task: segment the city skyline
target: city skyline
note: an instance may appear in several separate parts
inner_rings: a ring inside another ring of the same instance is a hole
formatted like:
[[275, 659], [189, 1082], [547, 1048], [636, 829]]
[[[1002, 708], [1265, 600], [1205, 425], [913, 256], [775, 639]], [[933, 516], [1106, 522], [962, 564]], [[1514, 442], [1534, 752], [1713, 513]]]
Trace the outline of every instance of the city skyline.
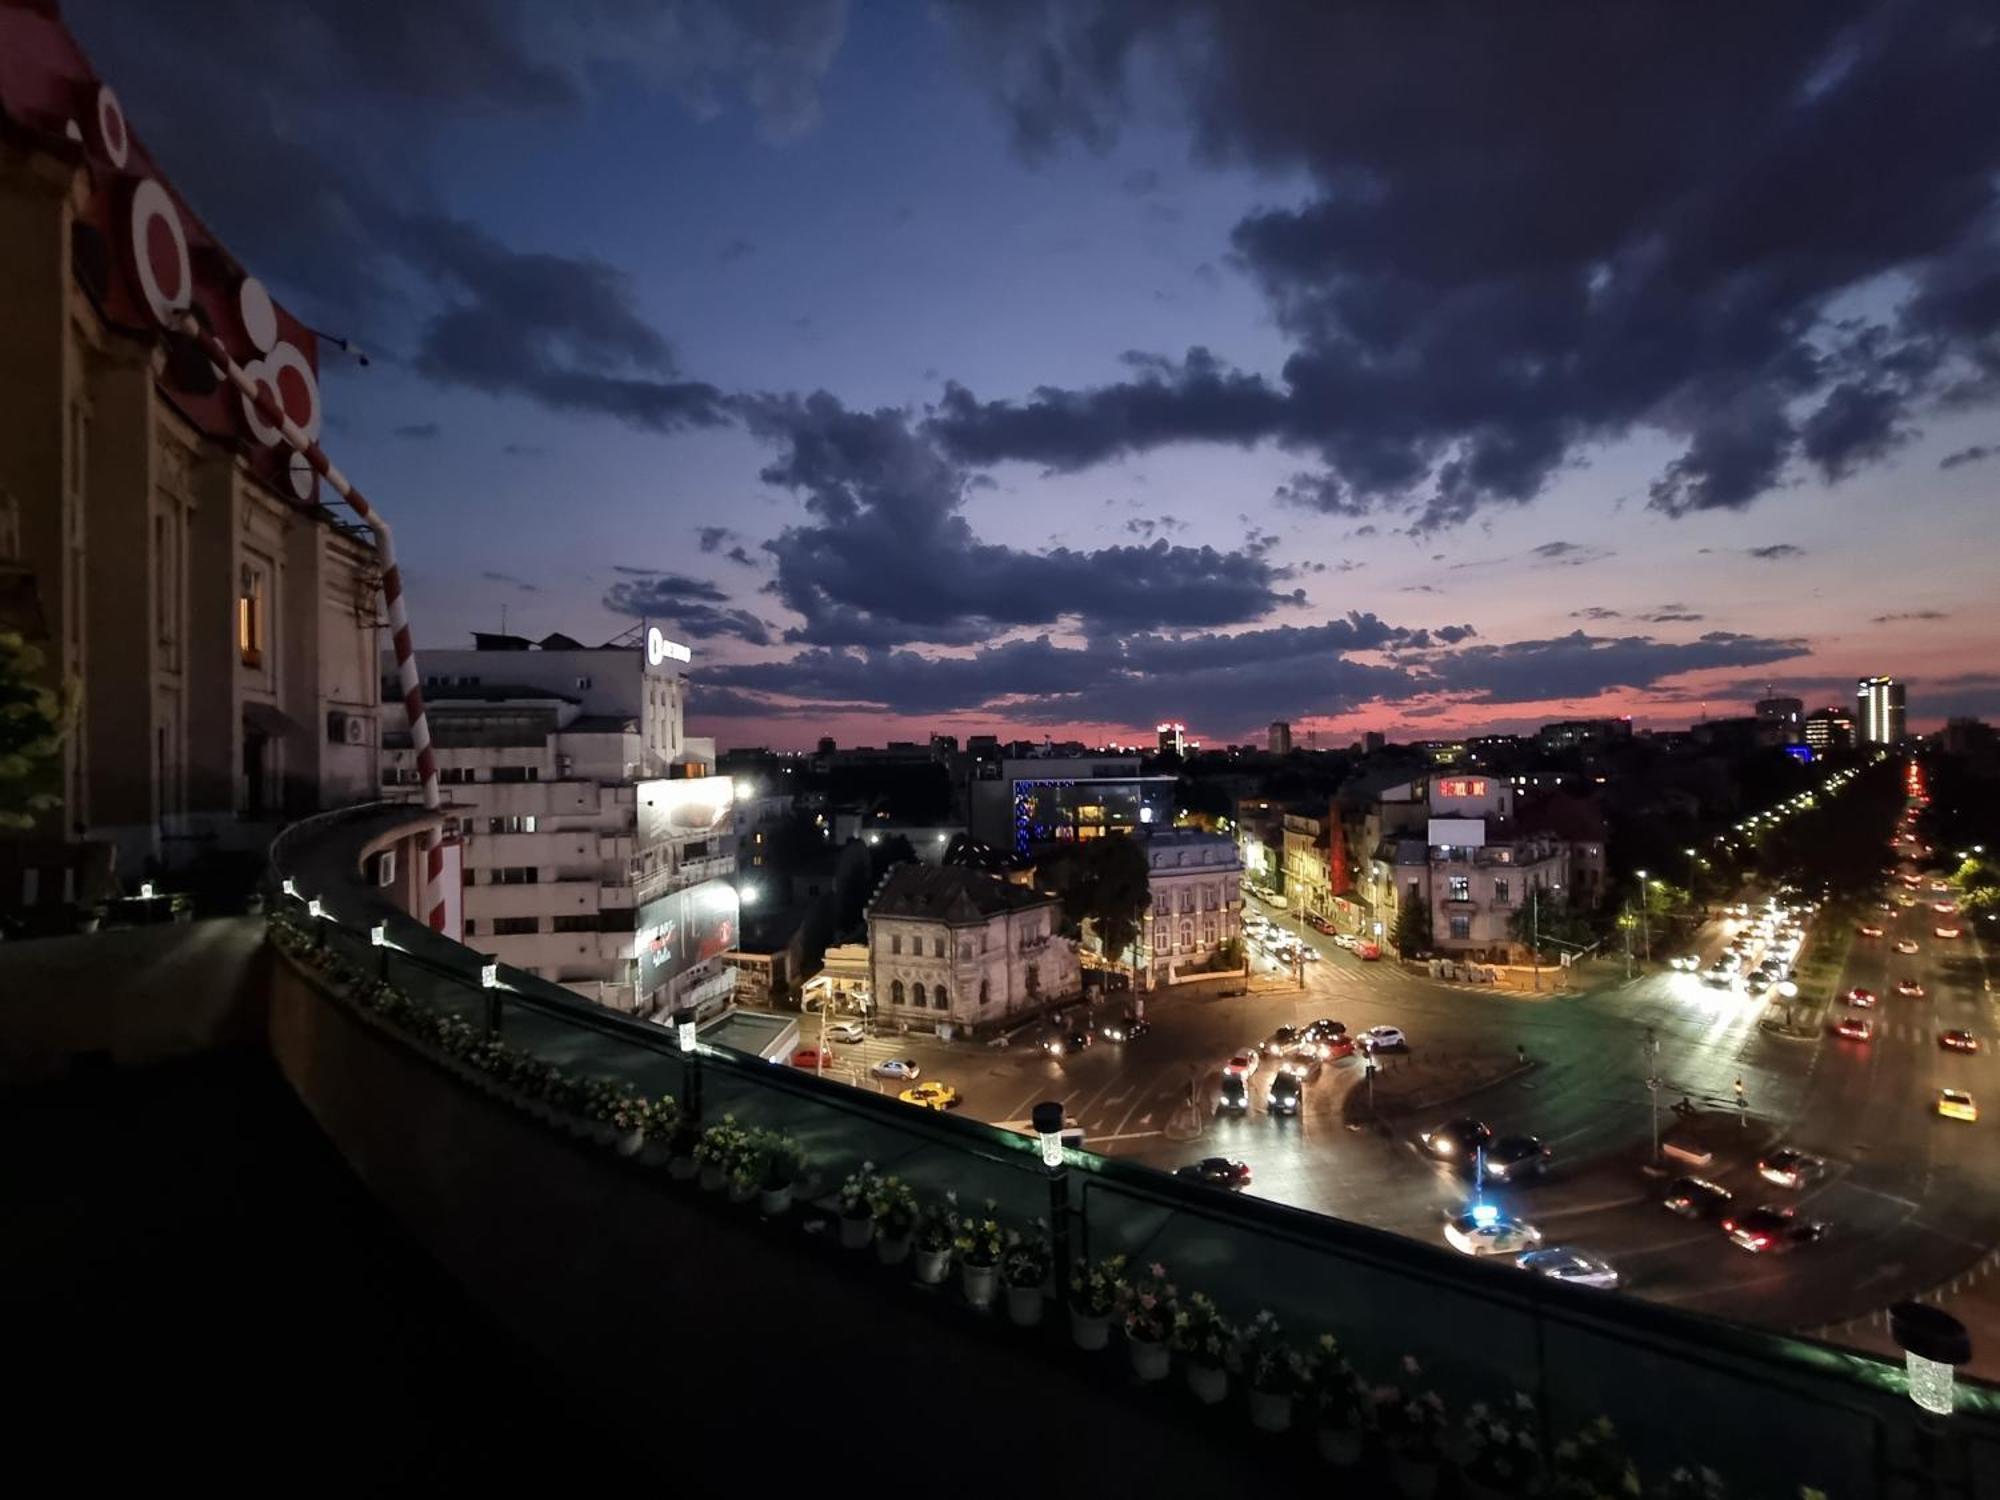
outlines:
[[[1251, 742], [1277, 717], [1303, 742], [1501, 731], [1559, 718], [1628, 714], [1643, 728], [1741, 712], [1767, 691], [1851, 706], [1857, 679], [1884, 671], [1910, 684], [1912, 730], [2000, 710], [1999, 627], [1978, 607], [2000, 435], [1989, 288], [2000, 105], [1980, 83], [1989, 27], [1970, 6], [1926, 27], [1891, 7], [1775, 7], [1699, 35], [1652, 34], [1644, 10], [1418, 35], [1382, 15], [1187, 11], [1182, 28], [1113, 10], [787, 4], [753, 36], [704, 6], [595, 6], [559, 32], [529, 7], [414, 4], [355, 27], [320, 3], [228, 7], [229, 25], [193, 31], [177, 11], [77, 0], [64, 11], [193, 207], [310, 322], [369, 351], [366, 369], [324, 348], [329, 450], [397, 515], [418, 647], [459, 648], [473, 628], [606, 639], [644, 616], [695, 648], [691, 731], [774, 747], [1000, 731], [1137, 741], [1165, 717], [1210, 743]], [[1577, 132], [1603, 76], [1630, 102]], [[1488, 157], [1462, 163], [1439, 142], [1496, 132]], [[1417, 100], [1424, 123], [1384, 104], [1384, 77]], [[181, 85], [199, 58], [203, 107]], [[1333, 108], [1290, 107], [1324, 87]]]

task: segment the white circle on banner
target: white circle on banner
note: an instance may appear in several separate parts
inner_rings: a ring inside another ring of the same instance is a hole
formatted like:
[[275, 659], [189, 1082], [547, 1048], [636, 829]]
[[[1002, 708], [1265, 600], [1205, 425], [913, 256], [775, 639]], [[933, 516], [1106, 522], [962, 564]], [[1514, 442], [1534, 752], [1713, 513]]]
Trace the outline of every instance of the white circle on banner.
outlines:
[[239, 287], [238, 299], [240, 319], [246, 336], [260, 354], [269, 354], [278, 340], [278, 326], [275, 306], [266, 288], [255, 277], [245, 277]]
[[96, 115], [99, 143], [106, 157], [115, 168], [124, 169], [129, 155], [129, 133], [121, 105], [112, 89], [107, 85], [100, 85], [96, 99]]
[[291, 487], [301, 501], [312, 500], [317, 476], [310, 462], [303, 453], [293, 451], [290, 456], [288, 468]]
[[[282, 441], [283, 434], [277, 427], [267, 422], [247, 393], [240, 399], [245, 421], [254, 438], [262, 445], [270, 446]], [[272, 373], [264, 360], [253, 360], [243, 366], [244, 374], [267, 394], [273, 402], [277, 402], [277, 392]]]
[[301, 350], [289, 342], [279, 342], [263, 361], [284, 415], [304, 434], [308, 442], [316, 442], [320, 436], [322, 415], [319, 391], [312, 367]]
[[139, 182], [133, 192], [130, 213], [131, 248], [141, 290], [157, 322], [170, 325], [178, 321], [177, 314], [191, 303], [192, 275], [186, 235], [173, 201], [159, 181], [148, 178]]

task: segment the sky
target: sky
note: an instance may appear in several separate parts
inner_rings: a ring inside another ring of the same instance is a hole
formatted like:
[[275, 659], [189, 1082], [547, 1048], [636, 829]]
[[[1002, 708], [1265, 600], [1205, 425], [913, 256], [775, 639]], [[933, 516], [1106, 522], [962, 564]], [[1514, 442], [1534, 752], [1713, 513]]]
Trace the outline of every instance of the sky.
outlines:
[[327, 450], [395, 524], [419, 653], [488, 629], [604, 640], [646, 619], [694, 648], [689, 732], [778, 749], [950, 733], [1130, 741], [1171, 718], [1208, 743], [1250, 741], [1284, 718], [1300, 744], [1492, 731], [1599, 713], [1664, 727], [1744, 711], [1764, 690], [1849, 704], [1860, 674], [1905, 677], [1913, 728], [2000, 710], [1994, 517], [2000, 470], [2000, 14], [1989, 5], [1776, 1], [1755, 6], [1426, 7], [1192, 0], [400, 0], [66, 0], [63, 13], [188, 202], [298, 315], [368, 356], [321, 345]]

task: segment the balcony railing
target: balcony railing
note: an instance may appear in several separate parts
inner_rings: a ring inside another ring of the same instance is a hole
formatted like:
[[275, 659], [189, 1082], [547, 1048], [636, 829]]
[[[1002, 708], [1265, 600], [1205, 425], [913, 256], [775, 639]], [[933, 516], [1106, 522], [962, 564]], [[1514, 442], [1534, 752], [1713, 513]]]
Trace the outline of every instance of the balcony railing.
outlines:
[[[1732, 1494], [1796, 1494], [1802, 1484], [1837, 1494], [1919, 1493], [1927, 1476], [1902, 1370], [1872, 1355], [1531, 1276], [1372, 1228], [1254, 1198], [1220, 1194], [1126, 1161], [1071, 1151], [1065, 1213], [1080, 1257], [1122, 1254], [1168, 1265], [1183, 1288], [1205, 1290], [1237, 1318], [1267, 1307], [1301, 1336], [1327, 1329], [1360, 1370], [1390, 1377], [1408, 1355], [1455, 1408], [1521, 1391], [1534, 1397], [1545, 1432], [1562, 1435], [1609, 1416], [1633, 1457], [1652, 1473], [1704, 1463], [1725, 1471]], [[357, 969], [380, 974], [427, 1011], [487, 1027], [553, 1065], [689, 1100], [698, 1069], [704, 1119], [724, 1116], [793, 1134], [831, 1183], [864, 1161], [900, 1177], [929, 1199], [992, 1200], [1008, 1221], [1023, 1225], [1052, 1212], [1051, 1186], [1031, 1138], [975, 1120], [947, 1117], [711, 1046], [684, 1057], [668, 1028], [616, 1014], [503, 965], [498, 989], [481, 988], [481, 956], [398, 914], [355, 877], [363, 844], [392, 820], [363, 810], [289, 829], [273, 848], [273, 909], [305, 922], [303, 902], [278, 897], [275, 882], [289, 874], [328, 911], [315, 932]], [[2000, 1473], [2000, 1390], [1961, 1380], [1955, 1438], [1968, 1473]], [[368, 927], [386, 921], [391, 946], [370, 946]]]

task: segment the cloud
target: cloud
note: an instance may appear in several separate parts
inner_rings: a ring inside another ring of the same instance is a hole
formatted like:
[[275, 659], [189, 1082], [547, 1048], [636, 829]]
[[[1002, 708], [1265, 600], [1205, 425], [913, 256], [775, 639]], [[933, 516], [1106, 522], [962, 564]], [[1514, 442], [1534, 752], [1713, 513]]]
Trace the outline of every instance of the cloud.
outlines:
[[[713, 584], [676, 574], [658, 574], [613, 584], [603, 597], [603, 607], [616, 614], [671, 623], [692, 640], [732, 637], [760, 647], [772, 644], [775, 637], [770, 624], [748, 610], [730, 606], [730, 595]], [[614, 571], [636, 574], [645, 570], [615, 567]]]
[[1942, 470], [1948, 470], [1970, 464], [1981, 462], [1996, 456], [2000, 456], [2000, 445], [1982, 445], [1973, 445], [1946, 455], [1940, 459], [1938, 467]]
[[399, 438], [413, 440], [430, 440], [438, 437], [441, 429], [437, 422], [426, 422], [399, 426], [392, 429], [392, 435]]
[[1806, 555], [1806, 549], [1791, 543], [1779, 543], [1745, 549], [1746, 555], [1758, 560], [1769, 561], [1793, 560]]
[[1132, 119], [1176, 118], [1190, 131], [1196, 162], [1303, 181], [1299, 200], [1250, 212], [1233, 229], [1234, 260], [1260, 290], [1289, 347], [1279, 369], [1241, 372], [1203, 349], [1103, 385], [983, 401], [953, 387], [936, 418], [948, 451], [969, 464], [1021, 459], [1065, 470], [1176, 442], [1272, 443], [1317, 456], [1320, 482], [1288, 484], [1290, 500], [1346, 516], [1393, 507], [1425, 531], [1532, 498], [1598, 446], [1636, 434], [1662, 436], [1677, 448], [1649, 488], [1651, 506], [1670, 516], [1746, 506], [1794, 484], [1804, 469], [1835, 482], [1891, 454], [1933, 406], [2000, 399], [2000, 349], [1995, 348], [1994, 168], [2000, 152], [1995, 30], [1979, 3], [1737, 6], [1701, 29], [1667, 24], [1661, 6], [1453, 8], [1448, 25], [1412, 6], [1143, 5], [1107, 0], [998, 6], [950, 0], [946, 4], [1023, 157], [1038, 162], [1073, 143], [1105, 151]]
[[545, 450], [536, 445], [517, 443], [503, 444], [501, 452], [506, 455], [519, 457], [532, 456], [540, 456]]
[[1940, 621], [1950, 618], [1949, 612], [1931, 609], [1887, 613], [1871, 617], [1869, 623], [1876, 624]]
[[1706, 617], [1701, 613], [1675, 608], [1663, 608], [1653, 612], [1635, 616], [1640, 620], [1647, 623], [1690, 623], [1703, 621]]
[[1558, 540], [1539, 545], [1531, 549], [1531, 555], [1546, 564], [1569, 567], [1580, 566], [1607, 558], [1613, 555], [1609, 549], [1567, 541]]
[[717, 259], [724, 264], [731, 264], [744, 259], [755, 253], [757, 247], [749, 240], [738, 237], [728, 242], [718, 253]]
[[1128, 519], [1123, 529], [1149, 543], [1157, 536], [1185, 530], [1188, 524], [1170, 515], [1163, 515], [1157, 518], [1139, 517]]
[[1598, 621], [1621, 617], [1621, 610], [1600, 606], [1589, 606], [1569, 612], [1571, 617]]
[[486, 580], [504, 583], [526, 592], [540, 592], [539, 587], [513, 575], [497, 571], [483, 571], [480, 576]]
[[1644, 690], [1684, 672], [1722, 667], [1743, 667], [1796, 658], [1810, 651], [1808, 642], [1715, 631], [1683, 643], [1663, 642], [1647, 636], [1599, 637], [1578, 630], [1560, 637], [1464, 647], [1426, 662], [1428, 678], [1437, 690], [1457, 694], [1475, 703], [1531, 702], [1565, 698], [1587, 698], [1616, 689]]
[[1121, 191], [1132, 196], [1141, 197], [1156, 193], [1161, 185], [1161, 174], [1154, 168], [1142, 168], [1130, 172], [1121, 182]]
[[697, 528], [698, 549], [703, 553], [716, 553], [724, 542], [733, 540], [737, 534], [729, 528], [721, 526], [702, 526]]
[[807, 518], [763, 545], [777, 563], [771, 592], [804, 619], [786, 638], [817, 645], [884, 647], [919, 641], [956, 645], [988, 640], [1002, 629], [1072, 620], [1094, 633], [1167, 627], [1201, 629], [1252, 622], [1286, 603], [1303, 602], [1302, 590], [1282, 587], [1291, 575], [1256, 541], [1236, 552], [1170, 543], [1164, 539], [1087, 551], [1061, 546], [1035, 552], [980, 540], [963, 514], [969, 476], [900, 410], [850, 410], [825, 391], [810, 396], [756, 397], [739, 405], [752, 432], [775, 447], [778, 455], [761, 473], [765, 483], [803, 495]]

